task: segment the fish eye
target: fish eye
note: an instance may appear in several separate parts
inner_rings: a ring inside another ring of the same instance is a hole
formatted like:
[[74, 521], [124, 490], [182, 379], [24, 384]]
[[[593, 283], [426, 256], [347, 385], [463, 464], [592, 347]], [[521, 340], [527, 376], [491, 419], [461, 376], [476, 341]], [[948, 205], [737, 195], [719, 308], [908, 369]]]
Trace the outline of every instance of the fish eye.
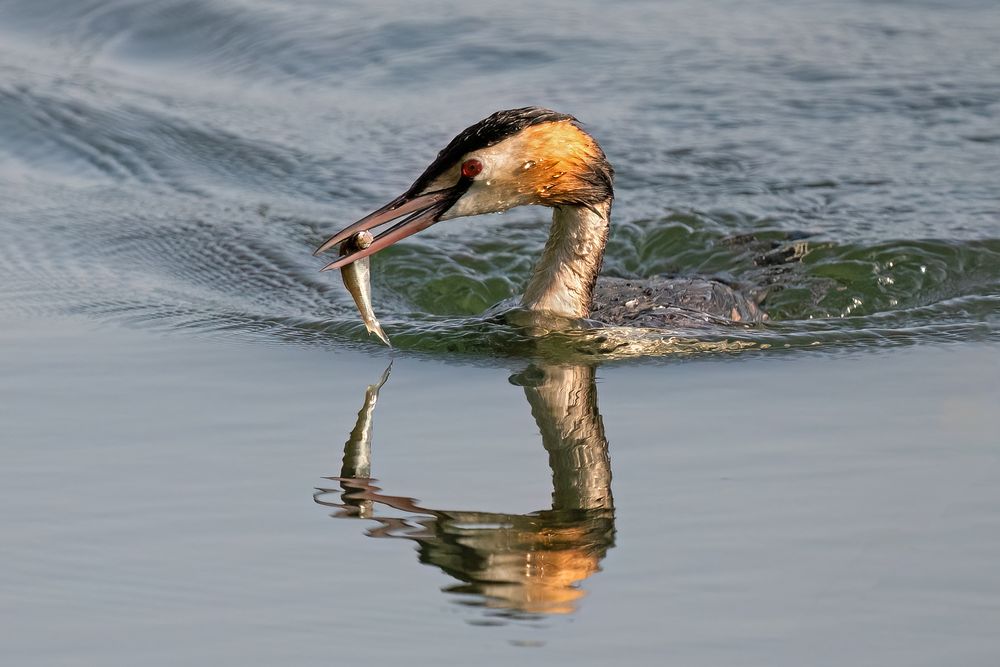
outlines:
[[472, 158], [467, 160], [462, 164], [461, 171], [463, 177], [469, 178], [473, 178], [483, 171], [483, 164], [479, 159]]

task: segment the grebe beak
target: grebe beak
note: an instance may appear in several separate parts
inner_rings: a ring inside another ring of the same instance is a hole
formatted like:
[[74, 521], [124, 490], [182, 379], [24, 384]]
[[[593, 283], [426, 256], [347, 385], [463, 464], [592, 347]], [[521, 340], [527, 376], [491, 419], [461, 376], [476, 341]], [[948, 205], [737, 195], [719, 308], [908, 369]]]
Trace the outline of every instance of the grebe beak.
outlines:
[[405, 216], [405, 218], [375, 237], [371, 245], [341, 257], [324, 267], [321, 271], [335, 270], [384, 249], [407, 237], [425, 229], [439, 221], [441, 215], [450, 208], [467, 189], [469, 184], [462, 178], [456, 186], [414, 196], [408, 192], [335, 234], [315, 250], [314, 255], [325, 252], [358, 232], [371, 229]]

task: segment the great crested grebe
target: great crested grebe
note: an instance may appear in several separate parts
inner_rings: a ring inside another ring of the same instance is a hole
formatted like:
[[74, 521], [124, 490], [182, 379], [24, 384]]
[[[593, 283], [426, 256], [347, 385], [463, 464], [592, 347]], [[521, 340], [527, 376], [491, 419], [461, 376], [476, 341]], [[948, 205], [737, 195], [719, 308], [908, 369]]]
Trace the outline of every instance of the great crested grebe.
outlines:
[[535, 106], [496, 112], [457, 135], [404, 194], [329, 238], [313, 254], [325, 252], [362, 230], [367, 230], [403, 218], [376, 237], [368, 247], [345, 254], [322, 269], [334, 270], [379, 251], [442, 220], [503, 211], [521, 205], [540, 205], [554, 208], [550, 235], [520, 301], [522, 309], [573, 319], [588, 318], [605, 324], [652, 328], [760, 321], [766, 317], [755, 301], [722, 282], [713, 279], [655, 277], [641, 281], [598, 276], [608, 238], [614, 172], [601, 148], [573, 116]]

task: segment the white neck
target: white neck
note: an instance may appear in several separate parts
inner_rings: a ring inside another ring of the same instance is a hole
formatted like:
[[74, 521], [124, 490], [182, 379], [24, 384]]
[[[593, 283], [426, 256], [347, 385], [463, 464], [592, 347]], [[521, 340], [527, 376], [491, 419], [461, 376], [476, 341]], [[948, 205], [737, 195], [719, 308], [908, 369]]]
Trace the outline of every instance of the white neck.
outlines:
[[521, 306], [534, 311], [547, 311], [564, 317], [583, 318], [589, 315], [593, 291], [602, 262], [608, 236], [611, 199], [592, 206], [561, 206], [554, 209], [550, 234], [541, 257], [535, 266], [522, 298]]

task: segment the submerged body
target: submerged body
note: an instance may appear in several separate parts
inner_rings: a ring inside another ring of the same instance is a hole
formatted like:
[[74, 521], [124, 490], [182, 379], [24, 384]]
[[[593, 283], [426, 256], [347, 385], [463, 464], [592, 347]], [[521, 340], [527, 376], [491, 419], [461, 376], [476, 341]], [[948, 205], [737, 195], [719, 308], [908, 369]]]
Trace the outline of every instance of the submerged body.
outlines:
[[[370, 274], [370, 261], [368, 257], [364, 257], [342, 267], [341, 271], [343, 282], [353, 298], [368, 332], [377, 335], [386, 345], [391, 347], [391, 343], [374, 314], [371, 299]], [[353, 235], [342, 243], [340, 249], [341, 256], [362, 250], [370, 246], [373, 240], [372, 233], [365, 231], [361, 231]]]
[[663, 328], [755, 323], [767, 319], [756, 300], [725, 283], [713, 279], [656, 277], [642, 281], [598, 278], [609, 233], [614, 171], [597, 143], [573, 117], [536, 106], [497, 112], [457, 135], [404, 194], [331, 237], [315, 251], [318, 255], [360, 232], [398, 220], [365, 247], [346, 253], [323, 270], [345, 267], [445, 219], [502, 211], [521, 205], [541, 205], [554, 209], [548, 240], [527, 284], [520, 305], [528, 311], [573, 320], [588, 319], [616, 326]]

